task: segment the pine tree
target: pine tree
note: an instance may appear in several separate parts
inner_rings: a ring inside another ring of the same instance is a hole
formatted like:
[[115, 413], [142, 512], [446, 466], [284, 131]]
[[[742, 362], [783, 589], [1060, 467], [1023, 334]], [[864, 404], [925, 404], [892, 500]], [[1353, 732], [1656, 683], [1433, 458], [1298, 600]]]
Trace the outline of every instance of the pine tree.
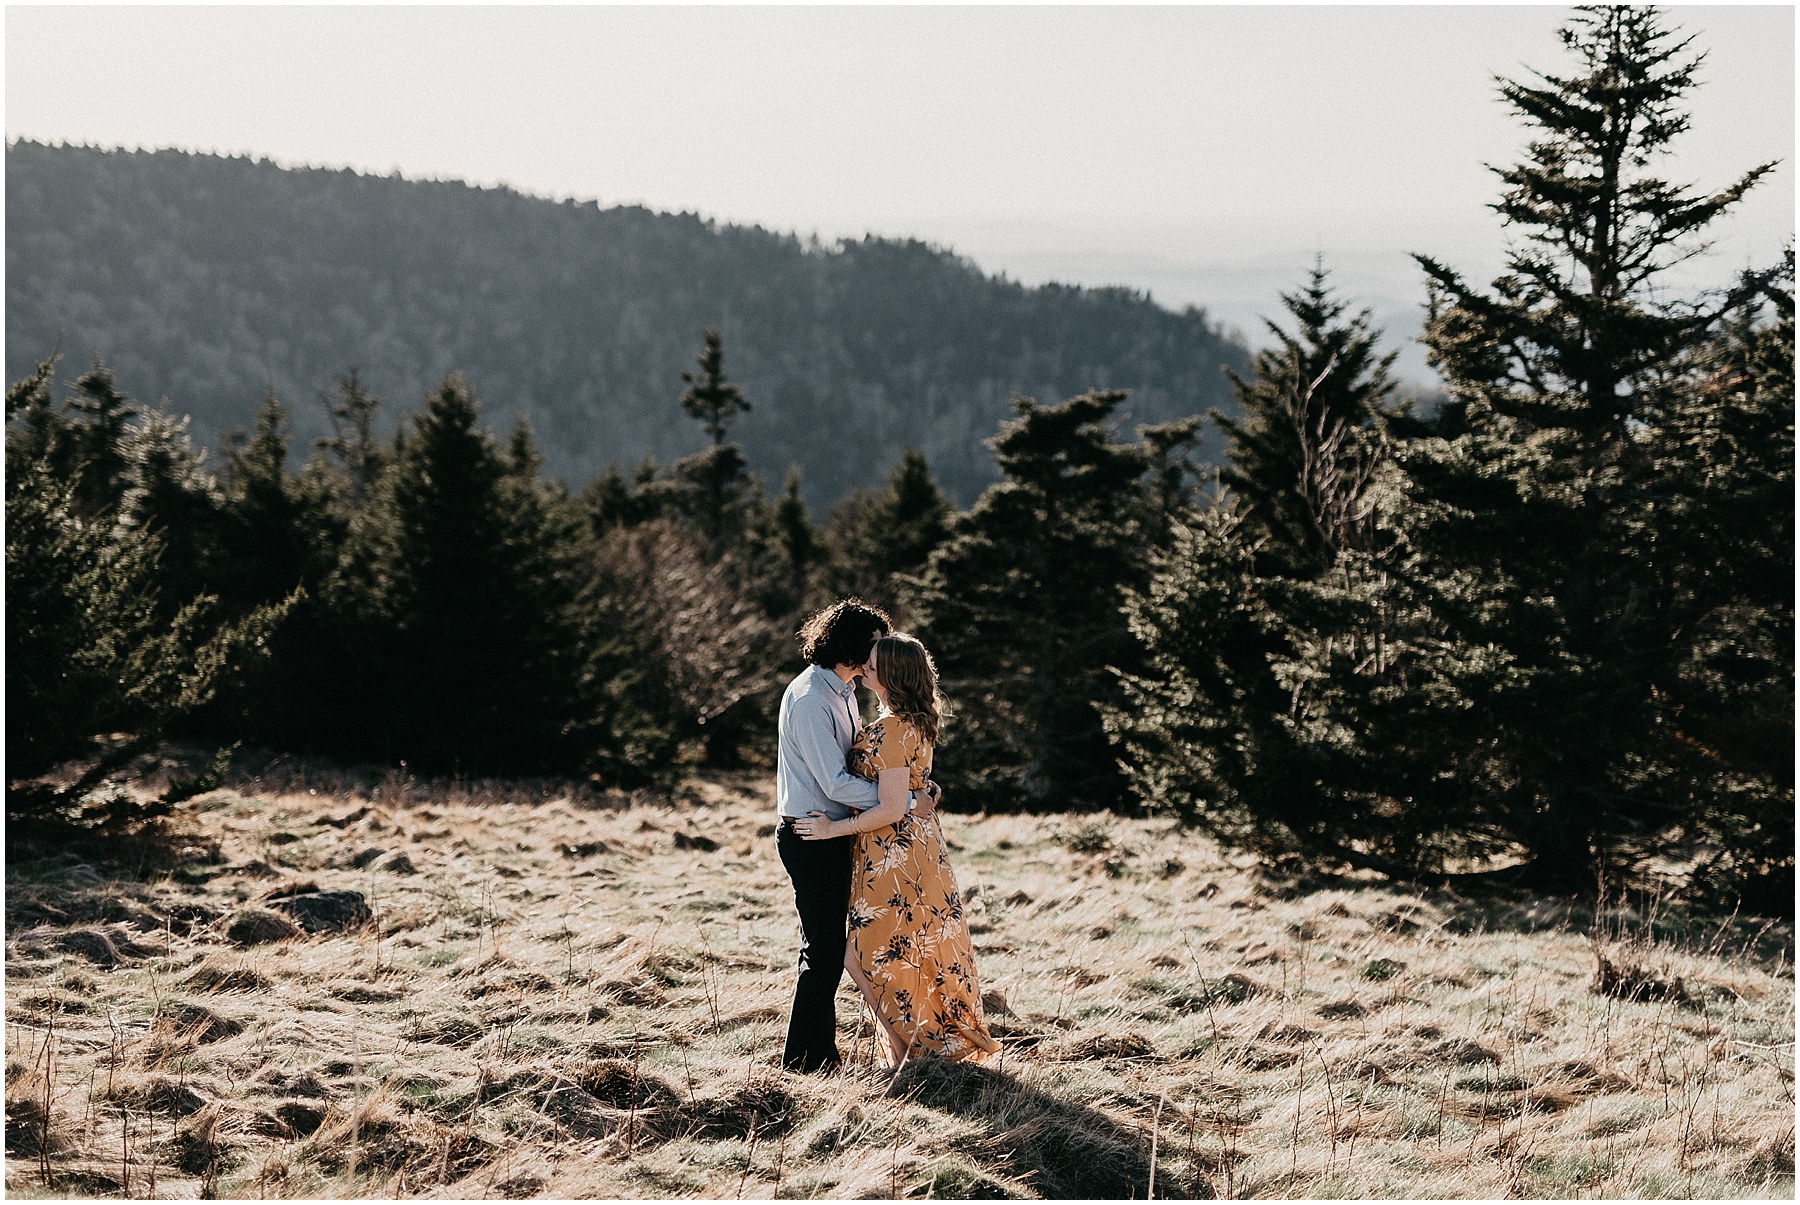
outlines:
[[697, 358], [698, 372], [682, 371], [679, 378], [690, 386], [680, 397], [680, 404], [685, 412], [700, 423], [714, 446], [723, 444], [731, 421], [740, 412], [749, 412], [752, 408], [737, 385], [725, 380], [721, 332], [715, 328], [706, 328], [703, 332], [703, 349]]
[[313, 563], [299, 497], [285, 465], [291, 440], [286, 409], [271, 390], [266, 393], [255, 414], [253, 431], [248, 435], [236, 431], [226, 438], [227, 470], [224, 497], [223, 563], [216, 577], [221, 595], [229, 601], [252, 604], [285, 596], [301, 585]]
[[[1124, 701], [1102, 708], [1108, 732], [1122, 749], [1133, 792], [1152, 808], [1181, 816], [1230, 844], [1275, 857], [1344, 848], [1354, 841], [1410, 866], [1419, 853], [1362, 808], [1347, 807], [1337, 791], [1321, 793], [1319, 783], [1368, 784], [1376, 770], [1364, 744], [1309, 729], [1294, 694], [1308, 682], [1303, 654], [1361, 657], [1367, 649], [1370, 611], [1345, 570], [1371, 545], [1374, 490], [1390, 428], [1416, 428], [1406, 406], [1390, 403], [1392, 354], [1380, 355], [1365, 312], [1347, 320], [1348, 304], [1332, 295], [1323, 266], [1315, 266], [1304, 288], [1281, 296], [1295, 329], [1267, 323], [1277, 345], [1253, 357], [1253, 378], [1233, 377], [1242, 408], [1241, 417], [1212, 416], [1226, 430], [1229, 462], [1207, 507], [1168, 506], [1170, 536], [1157, 542], [1152, 581], [1126, 595], [1127, 616], [1148, 660], [1143, 673], [1124, 675]], [[1358, 720], [1367, 729], [1383, 714], [1375, 699], [1358, 698]]]
[[785, 477], [783, 491], [769, 512], [769, 566], [777, 591], [766, 608], [771, 614], [784, 617], [802, 607], [808, 596], [810, 579], [820, 552], [820, 539], [800, 492], [801, 480], [797, 466], [790, 466]]
[[1643, 441], [1651, 469], [1653, 537], [1659, 553], [1657, 606], [1674, 638], [1668, 667], [1656, 684], [1655, 768], [1642, 787], [1683, 817], [1682, 835], [1714, 851], [1697, 871], [1695, 889], [1722, 903], [1740, 899], [1747, 910], [1775, 914], [1791, 909], [1794, 897], [1793, 492], [1794, 336], [1792, 247], [1777, 278], [1747, 280], [1742, 303], [1715, 338], [1692, 356], [1681, 387]]
[[[1507, 271], [1485, 292], [1423, 256], [1432, 296], [1427, 341], [1450, 395], [1431, 425], [1415, 424], [1368, 476], [1366, 538], [1338, 542], [1314, 576], [1271, 574], [1245, 526], [1254, 516], [1228, 506], [1182, 540], [1131, 609], [1153, 669], [1130, 684], [1132, 705], [1113, 716], [1141, 793], [1249, 847], [1418, 877], [1440, 871], [1448, 859], [1507, 859], [1506, 876], [1575, 889], [1705, 830], [1742, 839], [1791, 795], [1791, 777], [1746, 766], [1699, 776], [1675, 754], [1706, 743], [1679, 722], [1681, 700], [1729, 698], [1715, 671], [1730, 663], [1756, 683], [1792, 683], [1770, 633], [1791, 630], [1790, 553], [1772, 555], [1786, 594], [1737, 582], [1698, 605], [1708, 563], [1738, 554], [1770, 567], [1770, 549], [1733, 548], [1714, 537], [1734, 507], [1769, 506], [1782, 477], [1764, 461], [1735, 476], [1696, 433], [1726, 420], [1717, 389], [1690, 365], [1719, 344], [1722, 317], [1770, 277], [1760, 273], [1722, 300], [1667, 301], [1658, 274], [1693, 251], [1697, 234], [1767, 172], [1760, 167], [1718, 194], [1694, 195], [1652, 177], [1646, 169], [1687, 123], [1678, 106], [1698, 65], [1650, 9], [1580, 9], [1562, 35], [1582, 71], [1501, 91], [1536, 130], [1524, 164], [1500, 172], [1507, 191], [1497, 208], [1518, 236]], [[1731, 419], [1775, 448], [1791, 447], [1791, 387], [1774, 371], [1767, 394]], [[1691, 722], [1732, 711], [1693, 706]]]
[[[92, 513], [96, 480], [116, 488], [90, 460], [72, 458], [59, 466], [60, 438], [39, 439], [57, 424], [23, 423], [7, 430], [7, 694], [8, 814], [33, 821], [119, 823], [151, 816], [215, 782], [224, 762], [141, 806], [119, 791], [98, 790], [106, 780], [156, 744], [168, 727], [207, 703], [224, 675], [259, 653], [282, 616], [282, 607], [256, 609], [235, 623], [218, 623], [209, 597], [170, 601], [161, 596], [162, 541], [152, 525], [112, 523], [107, 512]], [[8, 417], [47, 414], [55, 357], [8, 391]], [[114, 435], [121, 433], [111, 420], [123, 410], [109, 374], [99, 366], [84, 377], [83, 401], [101, 403], [78, 413], [102, 415]], [[71, 782], [39, 781], [59, 764], [78, 757], [87, 763]], [[128, 735], [121, 743], [108, 738], [119, 731]]]
[[922, 572], [932, 553], [948, 538], [954, 508], [939, 487], [921, 450], [908, 446], [890, 472], [881, 490], [854, 490], [833, 509], [827, 539], [830, 552], [828, 575], [831, 593], [837, 597], [858, 596], [880, 606], [901, 626], [910, 622], [903, 579]]
[[320, 398], [326, 408], [334, 430], [333, 436], [317, 441], [319, 447], [333, 457], [343, 477], [346, 501], [351, 509], [360, 509], [385, 466], [385, 456], [375, 426], [381, 402], [361, 386], [356, 369], [352, 369], [336, 383], [332, 392]]
[[56, 476], [77, 482], [75, 502], [84, 517], [117, 512], [126, 490], [127, 458], [125, 448], [130, 424], [143, 412], [131, 398], [118, 389], [113, 373], [96, 358], [89, 370], [75, 381], [75, 392], [65, 401], [65, 438], [47, 447], [48, 467]]
[[382, 754], [433, 768], [537, 769], [571, 763], [582, 751], [571, 748], [571, 722], [582, 717], [580, 627], [573, 608], [581, 584], [574, 557], [574, 535], [546, 505], [534, 482], [524, 479], [479, 422], [479, 404], [465, 381], [452, 373], [411, 420], [412, 433], [399, 444], [379, 495], [356, 524], [334, 588], [341, 614], [361, 632], [361, 646], [348, 651], [373, 673], [365, 688], [374, 712], [357, 717], [383, 745]]
[[1102, 808], [1119, 803], [1123, 784], [1096, 710], [1119, 695], [1114, 668], [1133, 669], [1139, 656], [1120, 609], [1124, 591], [1144, 580], [1146, 551], [1142, 546], [1149, 448], [1115, 442], [1107, 423], [1126, 395], [1119, 391], [1093, 391], [1046, 408], [1027, 398], [1014, 398], [1015, 415], [990, 443], [1003, 478], [952, 523], [949, 540], [935, 551], [912, 600], [923, 638], [935, 653], [954, 720], [937, 765], [975, 807]]
[[1701, 62], [1651, 8], [1580, 8], [1560, 35], [1579, 72], [1530, 84], [1503, 82], [1502, 93], [1534, 131], [1525, 162], [1498, 173], [1507, 188], [1495, 208], [1519, 237], [1490, 293], [1468, 285], [1451, 269], [1421, 256], [1432, 289], [1427, 343], [1467, 429], [1452, 439], [1415, 441], [1402, 455], [1410, 503], [1399, 518], [1410, 567], [1457, 658], [1437, 659], [1441, 697], [1477, 709], [1489, 751], [1482, 819], [1529, 850], [1537, 877], [1576, 884], [1591, 883], [1596, 867], [1626, 856], [1634, 835], [1664, 830], [1680, 818], [1640, 788], [1671, 637], [1654, 605], [1658, 573], [1644, 428], [1655, 426], [1679, 389], [1671, 369], [1713, 336], [1723, 306], [1665, 301], [1658, 286], [1662, 272], [1697, 252], [1699, 234], [1774, 166], [1759, 166], [1719, 193], [1702, 196], [1655, 178], [1646, 170], [1689, 125], [1681, 105]]
[[1360, 538], [1367, 517], [1359, 498], [1380, 452], [1376, 429], [1396, 384], [1388, 374], [1397, 352], [1380, 355], [1367, 309], [1345, 322], [1347, 303], [1333, 296], [1323, 264], [1316, 264], [1302, 290], [1280, 296], [1295, 325], [1292, 333], [1271, 320], [1266, 325], [1277, 344], [1254, 355], [1251, 380], [1229, 372], [1242, 412], [1236, 418], [1215, 411], [1211, 417], [1226, 432], [1229, 464], [1220, 472], [1221, 481], [1235, 491], [1246, 511], [1247, 534], [1259, 540], [1268, 571], [1283, 576], [1315, 576], [1329, 565], [1346, 541]]
[[222, 500], [216, 479], [206, 466], [207, 453], [195, 446], [188, 432], [189, 418], [175, 416], [165, 402], [154, 410], [140, 411], [117, 448], [123, 463], [116, 485], [123, 490], [117, 508], [121, 524], [157, 532], [163, 545], [158, 569], [164, 598], [180, 600], [214, 590], [213, 581], [220, 567], [220, 525]]

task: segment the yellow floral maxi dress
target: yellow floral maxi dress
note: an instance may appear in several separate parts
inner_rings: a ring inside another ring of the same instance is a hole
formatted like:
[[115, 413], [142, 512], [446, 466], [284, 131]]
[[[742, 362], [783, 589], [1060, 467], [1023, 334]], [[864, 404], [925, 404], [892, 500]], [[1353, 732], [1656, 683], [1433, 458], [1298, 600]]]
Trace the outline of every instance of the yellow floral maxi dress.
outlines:
[[[1000, 1049], [987, 1030], [962, 899], [950, 865], [937, 815], [921, 820], [909, 813], [894, 825], [856, 836], [848, 926], [852, 949], [875, 994], [878, 1012], [908, 1044], [909, 1058], [928, 1053], [953, 1061], [984, 1058]], [[931, 765], [932, 747], [911, 723], [890, 714], [863, 729], [849, 753], [848, 768], [860, 777], [877, 781], [880, 770], [905, 766], [910, 772], [909, 789], [920, 790]]]

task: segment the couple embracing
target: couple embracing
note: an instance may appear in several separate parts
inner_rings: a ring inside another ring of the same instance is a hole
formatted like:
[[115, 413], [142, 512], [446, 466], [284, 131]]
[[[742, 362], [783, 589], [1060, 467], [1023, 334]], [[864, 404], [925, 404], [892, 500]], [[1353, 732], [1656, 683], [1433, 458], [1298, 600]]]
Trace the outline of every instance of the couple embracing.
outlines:
[[[935, 812], [940, 792], [929, 777], [942, 711], [934, 664], [922, 643], [896, 632], [884, 612], [851, 598], [813, 615], [801, 629], [801, 652], [810, 665], [789, 684], [779, 708], [778, 852], [792, 882], [801, 930], [799, 973], [783, 1055], [783, 1066], [804, 1072], [837, 1067], [835, 995], [846, 968], [877, 1020], [893, 1064], [924, 1055], [953, 1060], [984, 1058], [1000, 1049], [986, 1028], [963, 906]], [[880, 718], [863, 727], [854, 692], [859, 679], [880, 701]]]

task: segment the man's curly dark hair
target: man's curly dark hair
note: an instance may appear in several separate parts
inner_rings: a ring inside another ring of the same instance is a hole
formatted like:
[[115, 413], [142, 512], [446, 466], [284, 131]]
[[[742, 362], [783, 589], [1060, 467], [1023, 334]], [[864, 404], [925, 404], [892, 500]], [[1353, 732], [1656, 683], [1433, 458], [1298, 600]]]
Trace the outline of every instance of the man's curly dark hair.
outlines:
[[831, 670], [841, 664], [860, 665], [866, 660], [876, 639], [892, 631], [892, 622], [885, 612], [854, 597], [842, 600], [810, 616], [799, 631], [801, 655], [811, 663]]

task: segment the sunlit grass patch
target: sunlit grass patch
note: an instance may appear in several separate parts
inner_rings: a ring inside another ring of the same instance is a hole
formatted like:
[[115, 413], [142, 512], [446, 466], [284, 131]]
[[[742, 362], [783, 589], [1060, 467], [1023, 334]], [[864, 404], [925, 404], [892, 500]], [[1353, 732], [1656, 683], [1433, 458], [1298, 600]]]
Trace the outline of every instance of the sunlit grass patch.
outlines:
[[[241, 790], [200, 799], [182, 819], [219, 857], [150, 883], [57, 862], [9, 867], [8, 1084], [12, 1191], [145, 1195], [154, 1169], [157, 1194], [296, 1195], [851, 1197], [1146, 1196], [1207, 1195], [1314, 1197], [1669, 1194], [1778, 1195], [1792, 1186], [1792, 960], [1741, 943], [1687, 946], [1610, 927], [1609, 942], [1683, 985], [1687, 1000], [1595, 991], [1589, 938], [1563, 903], [1493, 907], [1368, 885], [1308, 888], [1261, 877], [1162, 820], [946, 815], [999, 1056], [982, 1066], [884, 1068], [852, 992], [839, 996], [843, 1074], [799, 1077], [778, 1068], [796, 950], [790, 891], [773, 850], [767, 781], [720, 775], [678, 806], [641, 794], [587, 810], [502, 784], [340, 783], [319, 795]], [[301, 881], [365, 894], [373, 923], [242, 947], [228, 937], [229, 916]], [[403, 850], [417, 874], [383, 870]], [[268, 873], [214, 873], [261, 862]]]

